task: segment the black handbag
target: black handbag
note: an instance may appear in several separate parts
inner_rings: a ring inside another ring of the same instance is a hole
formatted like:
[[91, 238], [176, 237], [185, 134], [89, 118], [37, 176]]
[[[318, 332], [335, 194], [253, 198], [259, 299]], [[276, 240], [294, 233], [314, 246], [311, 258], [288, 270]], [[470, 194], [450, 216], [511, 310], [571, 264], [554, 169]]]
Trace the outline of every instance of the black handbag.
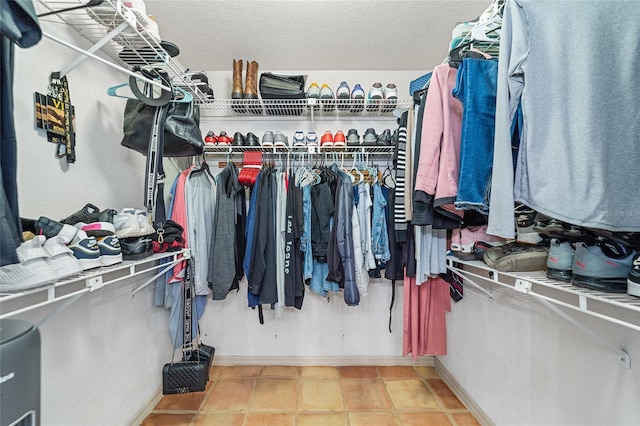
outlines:
[[171, 102], [165, 106], [157, 107], [148, 105], [137, 99], [128, 99], [125, 107], [123, 128], [124, 134], [121, 145], [147, 155], [153, 127], [156, 108], [166, 108], [166, 116], [164, 124], [164, 149], [162, 155], [166, 157], [174, 157], [195, 156], [203, 154], [204, 141], [199, 127], [200, 121], [199, 106], [192, 102]]
[[186, 362], [168, 363], [163, 366], [163, 395], [196, 392], [200, 392], [205, 390], [208, 377], [207, 367], [205, 363], [193, 362]]
[[163, 366], [162, 374], [163, 390], [163, 395], [204, 391], [209, 378], [209, 370], [215, 349], [204, 345], [194, 348], [192, 342], [192, 318], [195, 306], [194, 300], [195, 288], [192, 278], [192, 266], [191, 261], [187, 259], [187, 266], [185, 270], [185, 276], [183, 294], [183, 301], [184, 321], [183, 325], [184, 339], [182, 347], [183, 357], [181, 361], [168, 363]]

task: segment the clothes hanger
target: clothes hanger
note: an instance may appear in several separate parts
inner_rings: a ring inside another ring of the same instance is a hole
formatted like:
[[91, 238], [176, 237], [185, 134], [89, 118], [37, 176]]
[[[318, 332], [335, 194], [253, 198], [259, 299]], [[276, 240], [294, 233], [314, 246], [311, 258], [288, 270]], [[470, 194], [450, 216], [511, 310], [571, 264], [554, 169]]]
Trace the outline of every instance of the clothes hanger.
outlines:
[[[137, 99], [151, 106], [160, 106], [165, 105], [170, 102], [179, 103], [190, 103], [193, 99], [193, 95], [180, 87], [172, 86], [168, 74], [164, 71], [156, 69], [150, 70], [143, 69], [139, 67], [134, 67], [133, 72], [140, 73], [143, 78], [155, 81], [159, 78], [161, 81], [159, 83], [172, 89], [172, 92], [162, 89], [159, 96], [155, 96], [154, 87], [149, 83], [145, 82], [144, 87], [142, 91], [138, 85], [142, 80], [132, 75], [129, 79], [129, 82], [113, 86], [107, 89], [107, 95], [129, 99]], [[118, 93], [118, 89], [125, 87], [127, 85], [135, 97], [125, 96]]]
[[[190, 93], [179, 87], [173, 87], [174, 91], [181, 93], [181, 97], [175, 97], [175, 96], [170, 99], [170, 102], [179, 103], [190, 103], [193, 99], [193, 95]], [[122, 84], [110, 87], [107, 90], [107, 94], [110, 96], [123, 98], [128, 99], [138, 99], [134, 96], [127, 96], [117, 93], [118, 90], [124, 87], [130, 87], [128, 82]]]

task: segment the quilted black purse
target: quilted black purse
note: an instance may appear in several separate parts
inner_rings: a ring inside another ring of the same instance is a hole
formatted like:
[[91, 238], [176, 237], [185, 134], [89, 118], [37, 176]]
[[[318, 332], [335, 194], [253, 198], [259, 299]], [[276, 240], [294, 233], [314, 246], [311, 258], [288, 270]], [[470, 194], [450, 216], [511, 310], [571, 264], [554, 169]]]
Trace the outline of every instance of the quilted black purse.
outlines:
[[194, 306], [193, 299], [195, 292], [194, 284], [192, 278], [192, 266], [189, 259], [186, 267], [183, 293], [184, 311], [184, 339], [182, 348], [183, 352], [183, 357], [181, 361], [168, 363], [163, 366], [162, 374], [163, 390], [163, 395], [187, 393], [204, 391], [209, 378], [209, 369], [216, 349], [205, 345], [200, 345], [194, 349], [192, 343], [192, 318]]

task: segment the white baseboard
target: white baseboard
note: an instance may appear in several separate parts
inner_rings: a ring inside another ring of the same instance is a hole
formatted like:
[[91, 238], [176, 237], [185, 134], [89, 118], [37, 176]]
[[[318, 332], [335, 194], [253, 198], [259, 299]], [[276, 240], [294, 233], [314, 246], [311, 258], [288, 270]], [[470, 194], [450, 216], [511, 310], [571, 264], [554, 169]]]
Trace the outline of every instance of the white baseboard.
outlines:
[[162, 397], [162, 389], [158, 389], [156, 392], [147, 403], [143, 405], [139, 411], [134, 415], [129, 425], [132, 426], [136, 426], [141, 425], [148, 415], [152, 412], [154, 407], [158, 404]]
[[434, 357], [421, 357], [415, 360], [410, 357], [397, 356], [379, 357], [363, 357], [359, 356], [349, 357], [337, 357], [333, 356], [319, 357], [294, 356], [290, 357], [284, 356], [269, 356], [265, 357], [257, 356], [216, 356], [213, 362], [216, 365], [226, 366], [239, 365], [274, 365], [297, 366], [351, 366], [355, 365], [368, 366], [394, 366], [398, 365], [425, 366], [433, 366]]
[[433, 367], [442, 379], [458, 398], [467, 408], [470, 413], [473, 414], [480, 424], [484, 426], [493, 426], [495, 424], [480, 407], [446, 368], [436, 357], [433, 357]]

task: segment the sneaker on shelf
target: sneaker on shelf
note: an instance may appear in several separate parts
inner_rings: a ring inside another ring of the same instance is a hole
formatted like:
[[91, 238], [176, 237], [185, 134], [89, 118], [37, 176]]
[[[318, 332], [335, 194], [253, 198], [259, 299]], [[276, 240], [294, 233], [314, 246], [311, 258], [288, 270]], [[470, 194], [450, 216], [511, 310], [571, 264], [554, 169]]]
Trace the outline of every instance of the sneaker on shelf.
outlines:
[[627, 281], [627, 293], [633, 296], [640, 297], [640, 252], [634, 256], [632, 263], [632, 267], [629, 273]]
[[550, 244], [546, 267], [547, 265], [546, 274], [548, 278], [567, 282], [571, 282], [572, 276], [572, 269], [575, 253], [575, 249], [569, 241], [561, 241], [557, 239], [552, 239]]
[[64, 238], [58, 236], [47, 239], [43, 244], [43, 248], [49, 257], [59, 279], [80, 273], [83, 269], [78, 259], [74, 256], [73, 252], [66, 244]]
[[633, 259], [636, 254], [634, 250], [618, 255], [626, 257], [611, 257], [611, 253], [605, 254], [600, 245], [588, 245], [583, 242], [577, 242], [574, 259], [572, 266], [572, 278], [571, 283], [576, 286], [613, 293], [627, 293], [627, 282], [632, 266]]
[[503, 238], [487, 234], [487, 225], [481, 225], [479, 226], [467, 226], [459, 230], [459, 239], [455, 246], [452, 236], [452, 249], [458, 258], [465, 260], [482, 260], [487, 247], [491, 248], [506, 244], [506, 242]]
[[360, 146], [361, 143], [359, 134], [358, 133], [357, 129], [351, 128], [353, 129], [349, 129], [347, 135], [346, 139], [347, 143], [347, 146]]
[[237, 147], [246, 145], [245, 144], [245, 139], [244, 135], [240, 132], [236, 132], [234, 135], [232, 143], [232, 146]]
[[383, 91], [382, 84], [377, 82], [372, 85], [369, 91], [368, 95], [367, 104], [367, 111], [377, 111], [382, 101], [384, 95]]
[[350, 111], [354, 113], [363, 111], [364, 106], [365, 92], [363, 88], [362, 88], [360, 84], [356, 84], [353, 89], [350, 96], [352, 101], [353, 106]]
[[275, 148], [276, 147], [287, 147], [289, 146], [288, 137], [281, 132], [277, 130], [274, 134], [274, 138], [273, 139]]
[[51, 238], [59, 235], [63, 240], [66, 245], [71, 242], [77, 231], [76, 227], [68, 224], [64, 224], [53, 220], [43, 216], [42, 216], [35, 221], [33, 227], [35, 231], [34, 234], [39, 235], [43, 235], [47, 238]]
[[20, 263], [11, 264], [0, 267], [0, 294], [9, 293], [16, 293], [39, 287], [47, 284], [52, 281], [51, 276], [55, 275], [55, 271], [45, 271], [45, 273], [39, 273], [35, 270], [28, 267]]
[[50, 260], [50, 256], [43, 246], [47, 239], [42, 235], [36, 235], [33, 239], [23, 242], [16, 250], [19, 261], [22, 265], [31, 269], [39, 275], [46, 278], [45, 282], [50, 282], [59, 278], [63, 273], [62, 269], [64, 265], [53, 264]]
[[504, 245], [492, 248], [485, 251], [483, 257], [484, 262], [491, 267], [499, 271], [506, 272], [523, 272], [545, 270], [548, 253], [548, 248], [544, 246], [520, 243], [521, 242], [511, 242]]
[[390, 146], [392, 145], [391, 140], [391, 133], [390, 129], [385, 129], [382, 134], [381, 133], [378, 137], [377, 145], [382, 146]]
[[317, 147], [318, 145], [318, 138], [315, 132], [313, 131], [311, 131], [307, 133], [306, 140], [306, 145], [308, 146]]
[[339, 110], [344, 110], [349, 109], [349, 103], [351, 95], [351, 91], [346, 81], [342, 81], [336, 91], [337, 106]]
[[336, 146], [345, 146], [346, 143], [346, 139], [344, 134], [342, 130], [338, 130], [335, 134], [333, 140], [333, 145]]
[[390, 83], [384, 87], [383, 92], [383, 103], [382, 112], [390, 112], [394, 110], [397, 104], [397, 88], [395, 84]]
[[115, 234], [115, 227], [113, 223], [107, 222], [96, 222], [88, 223], [80, 222], [74, 225], [76, 229], [80, 229], [86, 232], [88, 236], [99, 237], [104, 236], [111, 235]]
[[97, 242], [100, 253], [100, 260], [102, 266], [110, 266], [122, 262], [123, 258], [122, 254], [121, 247], [119, 240], [115, 235], [106, 236], [97, 238]]
[[112, 209], [106, 209], [101, 212], [99, 208], [92, 204], [88, 203], [80, 210], [60, 221], [64, 224], [74, 225], [79, 222], [89, 223], [96, 222], [109, 222], [113, 223], [114, 218], [117, 213], [118, 212]]
[[533, 229], [537, 217], [539, 221], [542, 215], [538, 215], [536, 211], [523, 204], [519, 204], [514, 210], [516, 225], [517, 235], [516, 239], [518, 242], [530, 244], [536, 244], [542, 241], [540, 234]]
[[450, 242], [450, 249], [455, 255], [455, 252], [459, 252], [462, 250], [461, 243], [461, 229], [460, 227], [452, 229], [452, 230]]
[[218, 139], [216, 135], [215, 135], [213, 131], [208, 131], [204, 139], [205, 145], [217, 145], [218, 141]]
[[264, 147], [273, 147], [274, 145], [274, 136], [273, 132], [269, 131], [266, 131], [263, 136], [262, 139], [261, 146]]
[[252, 132], [248, 132], [245, 138], [245, 145], [249, 147], [253, 147], [253, 148], [261, 146], [259, 138], [253, 133]]
[[0, 293], [14, 293], [24, 291], [42, 286], [50, 283], [58, 279], [58, 275], [49, 260], [49, 256], [44, 250], [42, 246], [45, 240], [45, 236], [37, 235], [30, 240], [23, 242], [16, 250], [19, 261], [19, 263], [7, 265], [0, 267]]
[[134, 237], [121, 239], [120, 244], [122, 256], [124, 260], [139, 260], [153, 255], [153, 240], [148, 236], [143, 236], [139, 237]]
[[225, 131], [221, 131], [219, 135], [218, 136], [218, 145], [230, 145], [232, 144], [232, 140], [227, 134]]
[[[308, 99], [315, 99], [319, 100], [320, 96], [320, 88], [316, 82], [312, 82], [307, 90], [306, 95]], [[316, 105], [314, 107], [315, 111], [319, 109], [319, 103], [320, 102], [316, 101]]]
[[323, 111], [333, 111], [335, 108], [335, 99], [334, 94], [331, 88], [326, 83], [321, 86], [320, 92], [320, 97], [323, 108]]
[[136, 237], [153, 234], [155, 231], [147, 216], [146, 211], [142, 210], [138, 210], [131, 208], [124, 208], [116, 217], [114, 221], [115, 234], [119, 239], [132, 237]]
[[302, 147], [306, 146], [304, 133], [301, 131], [296, 131], [293, 137], [293, 146], [296, 147]]
[[72, 242], [67, 247], [73, 252], [73, 256], [78, 260], [83, 270], [93, 269], [102, 266], [100, 258], [100, 250], [98, 246], [96, 238], [88, 236], [85, 231], [79, 230]]
[[322, 135], [320, 143], [321, 147], [325, 147], [332, 146], [334, 145], [332, 132], [328, 130]]
[[378, 141], [378, 136], [373, 128], [367, 128], [363, 136], [363, 140], [362, 145], [367, 146], [376, 146]]
[[532, 230], [548, 237], [575, 242], [584, 240], [587, 234], [582, 228], [576, 225], [572, 225], [552, 218], [547, 219], [537, 215]]

